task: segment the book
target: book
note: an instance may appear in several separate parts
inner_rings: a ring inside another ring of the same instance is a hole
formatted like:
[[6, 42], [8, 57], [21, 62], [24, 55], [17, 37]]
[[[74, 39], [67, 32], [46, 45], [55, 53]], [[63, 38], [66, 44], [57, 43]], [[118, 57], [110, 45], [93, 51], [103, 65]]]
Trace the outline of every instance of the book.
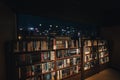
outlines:
[[60, 80], [60, 75], [58, 70], [57, 73], [57, 80]]
[[41, 41], [41, 50], [48, 50], [48, 42], [46, 41]]
[[51, 80], [51, 73], [47, 73], [49, 74], [44, 74], [43, 76], [43, 80]]
[[50, 51], [50, 60], [55, 60], [55, 51]]

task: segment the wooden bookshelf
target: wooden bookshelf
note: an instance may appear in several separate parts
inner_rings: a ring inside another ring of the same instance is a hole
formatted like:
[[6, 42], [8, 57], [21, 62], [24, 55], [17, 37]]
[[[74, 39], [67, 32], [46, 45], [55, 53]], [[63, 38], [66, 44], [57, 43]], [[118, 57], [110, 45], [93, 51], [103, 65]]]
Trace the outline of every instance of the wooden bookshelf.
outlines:
[[[83, 38], [79, 37], [80, 38], [72, 39], [71, 37], [65, 36], [53, 36], [51, 38], [46, 36], [45, 37], [37, 38], [36, 37], [28, 38], [21, 40], [15, 40], [11, 42], [9, 48], [13, 48], [7, 52], [9, 52], [8, 56], [10, 54], [11, 54], [11, 58], [8, 58], [11, 60], [12, 66], [11, 70], [13, 70], [15, 77], [13, 75], [13, 79], [11, 80], [84, 80], [84, 79], [93, 75], [108, 67], [109, 61], [109, 53], [108, 44], [106, 40], [102, 39]], [[11, 59], [12, 57], [12, 61]]]
[[95, 74], [100, 72], [102, 70], [108, 67], [109, 59], [109, 53], [107, 43], [106, 42], [108, 41], [104, 40], [100, 39], [101, 38], [97, 39], [85, 38], [83, 40], [83, 63], [84, 67], [83, 65], [84, 69], [84, 75], [83, 73], [84, 77], [85, 78], [89, 77]]
[[108, 41], [103, 39], [99, 39], [101, 40], [98, 40], [98, 49], [99, 57], [100, 71], [102, 71], [102, 70], [107, 68], [109, 65], [109, 52], [108, 45]]
[[76, 78], [77, 80], [81, 80], [81, 66], [82, 68], [81, 63], [82, 65], [81, 47], [79, 47], [79, 39], [73, 39], [70, 37], [62, 36], [57, 36], [50, 38], [49, 36], [49, 38], [45, 36], [45, 37], [40, 38], [32, 37], [28, 37], [25, 39], [20, 40], [16, 40], [12, 41], [11, 46], [12, 50], [11, 53], [13, 53], [14, 58], [15, 72], [16, 76], [14, 80], [68, 80], [66, 79], [70, 80], [70, 79], [72, 80]]

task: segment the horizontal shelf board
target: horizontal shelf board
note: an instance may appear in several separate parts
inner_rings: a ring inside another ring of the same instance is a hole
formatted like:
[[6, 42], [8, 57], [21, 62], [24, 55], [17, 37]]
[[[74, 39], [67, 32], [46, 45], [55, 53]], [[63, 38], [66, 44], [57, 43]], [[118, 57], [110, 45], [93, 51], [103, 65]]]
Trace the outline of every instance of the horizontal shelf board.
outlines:
[[97, 51], [100, 52], [105, 52], [109, 50], [105, 50], [103, 51]]
[[50, 50], [46, 50], [34, 51], [26, 51], [14, 52], [14, 54], [21, 54], [19, 55], [24, 54], [39, 54], [41, 52], [47, 52], [54, 51], [56, 50], [52, 50], [48, 49]]
[[107, 46], [105, 44], [103, 45], [98, 45], [98, 47], [105, 46]]
[[105, 55], [102, 57], [99, 58], [101, 59], [107, 57], [109, 57], [109, 55]]
[[40, 64], [44, 63], [52, 62], [56, 62], [53, 60], [48, 60], [48, 62], [47, 61], [37, 62], [29, 64], [20, 65], [16, 65], [17, 69], [19, 67], [31, 66]]
[[67, 76], [62, 78], [62, 80], [72, 77], [76, 75], [80, 75], [80, 72], [76, 73], [72, 75]]
[[81, 66], [80, 62], [79, 64], [68, 66], [63, 68], [57, 69], [56, 68], [57, 71], [60, 70], [71, 68], [79, 65]]
[[94, 60], [90, 60], [83, 63], [85, 63], [95, 61], [99, 60], [97, 59], [92, 59]]
[[108, 62], [100, 63], [100, 65], [103, 65], [109, 63], [109, 60]]
[[47, 74], [53, 72], [55, 72], [55, 70], [47, 72], [43, 73], [38, 74], [40, 75]]
[[67, 59], [75, 57], [81, 57], [81, 55], [74, 55], [70, 56], [61, 58], [57, 58], [57, 60]]
[[93, 66], [95, 67], [91, 67], [88, 69], [87, 69], [83, 71], [88, 71], [96, 68], [98, 66]]

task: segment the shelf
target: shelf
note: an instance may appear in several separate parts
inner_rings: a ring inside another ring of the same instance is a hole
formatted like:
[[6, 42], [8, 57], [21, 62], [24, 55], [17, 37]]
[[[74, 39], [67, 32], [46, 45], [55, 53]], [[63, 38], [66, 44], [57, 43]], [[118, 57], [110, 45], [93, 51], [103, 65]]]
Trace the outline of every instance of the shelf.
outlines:
[[103, 46], [107, 46], [105, 44], [103, 45], [98, 45], [98, 47]]
[[91, 47], [89, 48], [94, 47], [92, 45], [90, 46], [83, 46], [86, 47]]
[[42, 61], [39, 63], [44, 63], [51, 62], [55, 62], [55, 60], [44, 60], [46, 61]]
[[56, 71], [61, 70], [74, 67], [82, 64], [80, 64], [79, 62], [79, 64], [68, 66], [63, 68], [57, 69], [58, 70]]
[[51, 73], [56, 71], [54, 70], [52, 71], [47, 72], [43, 73], [38, 74], [41, 75]]
[[83, 63], [85, 63], [90, 62], [98, 60], [99, 59], [93, 59], [95, 60], [90, 60]]
[[[36, 74], [28, 77], [25, 77], [24, 79], [36, 77], [35, 76], [39, 75], [37, 76], [39, 76], [50, 73], [55, 72], [55, 70], [53, 71], [51, 71], [43, 73], [37, 73], [37, 75]], [[21, 79], [20, 78], [20, 80], [21, 80]]]
[[70, 59], [74, 57], [80, 57], [82, 55], [74, 55], [70, 56], [61, 58], [57, 58], [57, 60], [68, 59]]
[[44, 63], [51, 62], [56, 62], [53, 60], [49, 60], [47, 61], [37, 62], [28, 64], [20, 65], [16, 65], [17, 69], [19, 67], [31, 66]]
[[108, 62], [100, 63], [100, 65], [103, 65], [109, 63], [109, 60]]
[[95, 53], [91, 52], [89, 53], [84, 55], [88, 55], [95, 54], [98, 52], [93, 52]]
[[90, 67], [90, 68], [83, 71], [87, 71], [95, 68], [96, 66], [92, 67]]
[[76, 75], [79, 75], [81, 73], [79, 72], [77, 73], [64, 77], [61, 79], [59, 80], [63, 80], [67, 78], [72, 77]]
[[34, 51], [26, 51], [14, 52], [15, 55], [19, 55], [18, 54], [20, 55], [25, 54], [40, 54], [40, 52], [47, 52], [54, 51], [56, 50], [52, 50], [48, 49], [50, 50], [46, 50]]
[[84, 71], [87, 71], [91, 69], [92, 68], [89, 68], [85, 70], [84, 68]]
[[69, 48], [62, 48], [60, 49], [53, 49], [56, 50], [69, 50]]
[[100, 59], [110, 56], [108, 55], [109, 54], [105, 55], [102, 57], [100, 57]]
[[89, 55], [93, 54], [91, 52], [89, 53], [86, 54], [85, 52], [85, 55]]
[[72, 47], [68, 49], [79, 49], [78, 47], [74, 47], [74, 48], [73, 48]]
[[103, 51], [97, 51], [100, 53], [101, 52], [105, 52], [109, 50], [105, 50]]
[[[24, 77], [25, 80], [29, 78], [31, 78], [35, 77], [35, 75], [31, 75], [33, 76]], [[19, 80], [23, 80], [21, 77]]]

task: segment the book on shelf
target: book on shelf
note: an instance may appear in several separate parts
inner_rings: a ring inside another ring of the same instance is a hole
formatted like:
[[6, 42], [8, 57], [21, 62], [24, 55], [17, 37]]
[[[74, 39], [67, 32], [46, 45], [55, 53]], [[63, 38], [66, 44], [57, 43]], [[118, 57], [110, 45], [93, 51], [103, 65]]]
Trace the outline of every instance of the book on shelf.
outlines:
[[89, 47], [84, 47], [84, 53], [86, 54], [90, 54], [91, 52], [91, 48]]
[[41, 49], [41, 45], [40, 47], [41, 43], [40, 41], [34, 41], [33, 43], [34, 51], [39, 51]]
[[42, 73], [46, 73], [47, 72], [53, 71], [55, 66], [54, 62], [49, 62], [45, 63], [42, 63]]
[[93, 43], [94, 46], [97, 46], [97, 40], [94, 40]]
[[90, 62], [88, 62], [84, 64], [84, 70], [86, 70], [90, 69]]
[[56, 53], [56, 57], [59, 58], [63, 58], [63, 53], [64, 55], [65, 50], [57, 50]]
[[99, 46], [98, 49], [99, 52], [104, 51], [104, 46]]
[[32, 76], [32, 73], [31, 66], [27, 66], [23, 67], [19, 67], [19, 79], [26, 79], [31, 76]]
[[78, 48], [78, 40], [70, 40], [69, 44], [70, 48]]
[[57, 68], [58, 69], [65, 67], [64, 66], [64, 61], [63, 60], [59, 60], [56, 62]]
[[26, 52], [24, 51], [39, 51], [41, 47], [40, 48], [40, 44], [41, 46], [40, 41], [17, 41], [14, 45], [14, 52], [18, 52], [22, 51]]
[[50, 72], [52, 73], [49, 73], [41, 75], [42, 77], [42, 79], [40, 80], [55, 80], [55, 72]]
[[85, 40], [84, 45], [87, 46], [92, 46], [92, 41], [90, 40]]
[[60, 70], [57, 71], [57, 80], [60, 80], [70, 75], [70, 69], [68, 68]]
[[41, 60], [42, 62], [51, 60], [55, 60], [55, 52], [53, 51], [44, 51], [46, 52], [41, 52]]
[[61, 49], [68, 48], [68, 40], [56, 40], [56, 49]]
[[100, 63], [103, 64], [109, 62], [109, 57], [108, 56], [100, 59]]
[[41, 50], [48, 50], [48, 42], [46, 41], [41, 41]]
[[98, 40], [98, 45], [105, 45], [107, 42], [104, 40]]
[[55, 60], [55, 51], [50, 51], [50, 60]]
[[33, 51], [34, 50], [33, 47], [33, 41], [28, 41], [27, 44], [27, 51]]
[[70, 55], [71, 56], [79, 54], [81, 52], [77, 49], [69, 49], [68, 52]]

